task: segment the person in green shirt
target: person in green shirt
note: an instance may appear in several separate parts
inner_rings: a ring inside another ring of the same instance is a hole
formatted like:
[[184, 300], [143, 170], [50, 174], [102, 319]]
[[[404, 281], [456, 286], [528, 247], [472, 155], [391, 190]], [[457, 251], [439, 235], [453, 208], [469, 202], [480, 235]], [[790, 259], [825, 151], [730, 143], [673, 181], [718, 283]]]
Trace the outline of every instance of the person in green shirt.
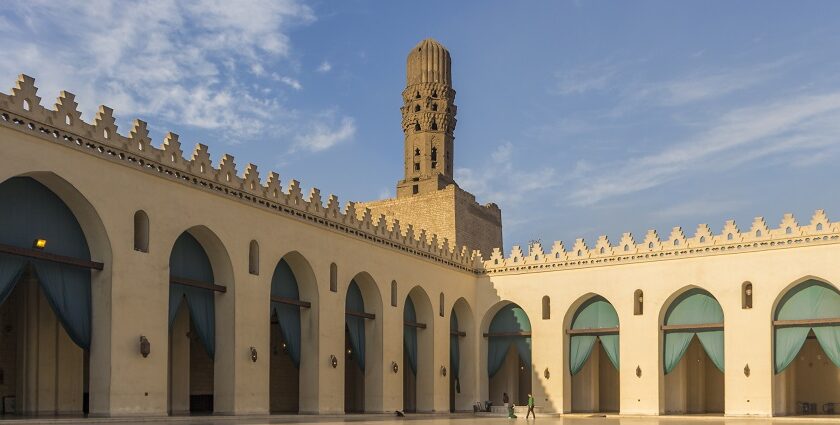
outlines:
[[534, 410], [535, 405], [535, 401], [533, 396], [531, 395], [533, 394], [528, 394], [528, 398], [527, 403], [528, 410], [526, 416], [526, 420], [531, 415], [533, 415], [534, 420], [536, 418]]

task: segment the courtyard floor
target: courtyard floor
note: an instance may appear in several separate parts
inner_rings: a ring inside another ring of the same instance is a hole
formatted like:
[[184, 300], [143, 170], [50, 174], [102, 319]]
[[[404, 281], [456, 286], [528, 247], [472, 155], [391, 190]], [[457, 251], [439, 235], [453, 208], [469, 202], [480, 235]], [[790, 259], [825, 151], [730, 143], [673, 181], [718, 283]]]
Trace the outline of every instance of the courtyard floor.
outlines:
[[498, 416], [465, 414], [442, 415], [416, 414], [399, 419], [391, 415], [371, 415], [326, 416], [286, 415], [260, 416], [203, 416], [181, 417], [111, 418], [26, 418], [10, 416], [0, 416], [0, 424], [108, 424], [112, 423], [124, 425], [156, 424], [169, 425], [248, 425], [291, 424], [340, 424], [351, 423], [355, 425], [394, 425], [409, 422], [436, 425], [468, 425], [503, 424], [513, 422], [546, 425], [683, 425], [687, 424], [710, 425], [765, 425], [807, 423], [840, 423], [840, 416], [806, 416], [771, 418], [728, 417], [699, 415], [687, 416], [647, 417], [587, 415], [542, 415], [537, 419], [526, 419], [522, 416], [516, 419], [510, 419]]

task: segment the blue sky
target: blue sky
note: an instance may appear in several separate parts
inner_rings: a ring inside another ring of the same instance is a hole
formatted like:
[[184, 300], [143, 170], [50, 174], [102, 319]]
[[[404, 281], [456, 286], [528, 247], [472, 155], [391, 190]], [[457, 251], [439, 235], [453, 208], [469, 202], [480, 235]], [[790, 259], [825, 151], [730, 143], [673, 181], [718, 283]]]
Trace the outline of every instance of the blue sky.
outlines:
[[402, 137], [399, 112], [406, 54], [421, 38], [435, 37], [451, 51], [458, 118], [456, 133], [456, 180], [482, 202], [497, 202], [503, 210], [506, 249], [533, 239], [565, 241], [567, 248], [580, 236], [591, 245], [603, 233], [615, 244], [623, 232], [632, 232], [638, 242], [651, 227], [665, 239], [674, 225], [691, 235], [701, 222], [720, 232], [725, 219], [735, 219], [742, 231], [760, 214], [774, 227], [786, 211], [807, 223], [816, 208], [825, 208], [831, 219], [840, 217], [840, 11], [840, 2], [680, 2], [546, 2], [246, 1], [203, 0], [181, 3], [170, 0], [113, 3], [27, 0], [7, 3], [0, 13], [0, 79], [9, 90], [20, 72], [35, 77], [45, 104], [51, 104], [62, 88], [76, 94], [85, 119], [90, 120], [99, 103], [114, 107], [121, 133], [127, 133], [134, 118], [147, 120], [158, 145], [165, 131], [180, 133], [183, 144], [208, 143], [215, 162], [225, 153], [233, 154], [241, 172], [249, 161], [259, 165], [262, 177], [275, 169], [285, 184], [291, 179], [339, 196], [340, 201], [375, 199], [393, 195], [402, 171]]

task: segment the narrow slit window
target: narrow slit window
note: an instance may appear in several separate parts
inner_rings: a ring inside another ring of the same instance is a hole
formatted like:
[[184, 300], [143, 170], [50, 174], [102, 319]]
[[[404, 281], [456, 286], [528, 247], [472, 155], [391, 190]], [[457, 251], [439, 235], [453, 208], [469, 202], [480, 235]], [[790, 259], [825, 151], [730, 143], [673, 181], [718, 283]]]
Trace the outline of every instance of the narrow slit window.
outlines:
[[338, 292], [338, 285], [337, 266], [335, 263], [331, 263], [330, 268], [330, 291], [333, 292]]
[[550, 297], [546, 295], [542, 297], [542, 319], [545, 320], [550, 320], [551, 312], [550, 301]]
[[144, 211], [140, 210], [134, 214], [134, 250], [139, 252], [148, 253], [149, 251], [149, 219], [147, 214]]
[[634, 292], [634, 315], [643, 315], [643, 305], [644, 301], [643, 296], [643, 291], [639, 289]]
[[744, 282], [742, 285], [742, 309], [751, 309], [753, 305], [753, 286], [751, 282]]
[[259, 275], [259, 243], [255, 240], [251, 240], [249, 247], [249, 273], [252, 275]]
[[390, 288], [391, 294], [390, 298], [391, 306], [396, 307], [397, 307], [398, 303], [397, 283], [394, 279], [391, 283], [391, 287]]
[[442, 291], [439, 295], [439, 316], [441, 317], [445, 317], [445, 296], [443, 292]]

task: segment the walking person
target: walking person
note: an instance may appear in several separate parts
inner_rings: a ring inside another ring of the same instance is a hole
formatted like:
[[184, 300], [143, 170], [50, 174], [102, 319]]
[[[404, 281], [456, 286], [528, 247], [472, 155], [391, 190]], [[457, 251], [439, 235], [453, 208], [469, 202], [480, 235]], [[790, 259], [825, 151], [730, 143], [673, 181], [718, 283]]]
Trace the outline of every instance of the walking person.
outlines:
[[528, 394], [527, 406], [528, 408], [526, 416], [527, 420], [532, 414], [534, 419], [536, 418], [534, 410], [535, 405], [535, 401], [533, 396], [531, 395], [533, 394]]

